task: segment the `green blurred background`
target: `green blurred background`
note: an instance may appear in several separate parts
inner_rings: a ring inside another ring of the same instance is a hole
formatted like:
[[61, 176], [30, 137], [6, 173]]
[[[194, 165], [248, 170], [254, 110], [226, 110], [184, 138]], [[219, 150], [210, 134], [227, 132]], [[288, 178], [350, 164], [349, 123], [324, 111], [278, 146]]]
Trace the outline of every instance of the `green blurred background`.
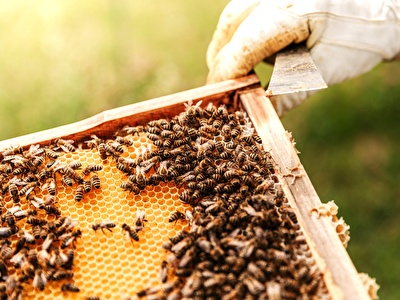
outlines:
[[[206, 50], [219, 16], [228, 0], [165, 1], [115, 0], [58, 1], [54, 0], [40, 1], [27, 0], [15, 1], [0, 0], [0, 140], [6, 139], [74, 122], [108, 109], [204, 85], [207, 72], [205, 61]], [[351, 239], [347, 250], [358, 270], [369, 273], [381, 286], [379, 294], [381, 299], [400, 299], [400, 219], [398, 215], [400, 207], [400, 104], [400, 63], [395, 62], [379, 65], [373, 72], [323, 91], [307, 100], [303, 105], [287, 114], [281, 122], [295, 137], [302, 162], [323, 202], [334, 200], [340, 207], [339, 213], [351, 227]], [[272, 68], [261, 66], [256, 69], [261, 78], [267, 78]]]

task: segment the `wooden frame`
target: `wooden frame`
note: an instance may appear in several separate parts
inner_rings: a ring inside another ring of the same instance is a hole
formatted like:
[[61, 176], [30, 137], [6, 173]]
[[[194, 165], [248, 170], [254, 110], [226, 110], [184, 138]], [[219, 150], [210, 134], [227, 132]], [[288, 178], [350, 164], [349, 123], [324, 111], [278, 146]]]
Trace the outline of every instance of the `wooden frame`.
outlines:
[[[184, 108], [183, 104], [191, 99], [194, 103], [203, 99], [202, 107], [212, 102], [216, 105], [234, 102], [241, 106], [247, 112], [263, 142], [265, 149], [269, 150], [276, 163], [276, 169], [286, 195], [293, 209], [297, 212], [298, 220], [303, 230], [316, 262], [323, 274], [326, 285], [333, 299], [359, 300], [370, 299], [348, 254], [342, 244], [330, 220], [324, 217], [318, 218], [310, 215], [311, 209], [320, 205], [320, 200], [310, 180], [301, 164], [291, 140], [275, 112], [256, 75], [250, 75], [240, 79], [227, 81], [182, 92], [114, 109], [109, 110], [79, 122], [7, 140], [0, 142], [0, 151], [12, 147], [18, 146], [27, 147], [34, 144], [47, 144], [52, 140], [57, 138], [70, 139], [80, 142], [90, 138], [91, 133], [101, 137], [110, 137], [116, 129], [127, 124], [131, 126], [142, 125], [154, 119], [173, 117]], [[293, 167], [297, 167], [298, 176], [294, 177], [286, 176]]]

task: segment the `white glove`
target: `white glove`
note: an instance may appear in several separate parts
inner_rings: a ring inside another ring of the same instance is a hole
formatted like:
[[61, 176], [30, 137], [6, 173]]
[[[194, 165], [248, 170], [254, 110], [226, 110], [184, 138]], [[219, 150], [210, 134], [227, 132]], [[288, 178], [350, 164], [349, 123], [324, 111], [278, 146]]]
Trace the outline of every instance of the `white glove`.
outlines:
[[[243, 76], [247, 74], [259, 63], [292, 43], [299, 43], [305, 40], [313, 59], [322, 76], [329, 86], [362, 74], [370, 70], [383, 60], [392, 60], [399, 56], [400, 50], [400, 0], [277, 0], [232, 0], [223, 11], [207, 52], [207, 64], [209, 68], [207, 83], [211, 83]], [[311, 93], [301, 92], [289, 95], [270, 97], [280, 117], [290, 109], [300, 104]]]

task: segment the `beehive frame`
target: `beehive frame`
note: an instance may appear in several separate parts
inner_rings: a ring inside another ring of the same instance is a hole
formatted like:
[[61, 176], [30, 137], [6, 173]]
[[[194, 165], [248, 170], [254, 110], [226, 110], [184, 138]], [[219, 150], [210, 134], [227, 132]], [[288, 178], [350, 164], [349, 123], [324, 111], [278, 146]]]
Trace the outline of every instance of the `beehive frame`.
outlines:
[[[333, 299], [370, 299], [359, 278], [358, 273], [335, 231], [331, 222], [326, 218], [316, 218], [310, 215], [310, 210], [322, 204], [310, 180], [300, 162], [290, 136], [284, 129], [269, 100], [265, 94], [256, 75], [250, 75], [240, 79], [227, 81], [182, 92], [106, 111], [85, 120], [68, 125], [0, 142], [0, 151], [16, 145], [24, 147], [39, 144], [44, 145], [57, 138], [72, 139], [78, 142], [93, 134], [104, 137], [112, 136], [116, 129], [127, 123], [131, 126], [142, 125], [152, 120], [172, 117], [181, 111], [184, 103], [191, 100], [195, 103], [201, 100], [204, 107], [211, 102], [217, 105], [231, 103], [247, 112], [256, 130], [263, 141], [264, 148], [270, 151], [272, 157], [276, 163], [277, 174], [290, 204], [296, 212], [300, 223], [317, 264], [324, 275], [324, 281]], [[288, 176], [292, 168], [296, 168], [297, 177]]]

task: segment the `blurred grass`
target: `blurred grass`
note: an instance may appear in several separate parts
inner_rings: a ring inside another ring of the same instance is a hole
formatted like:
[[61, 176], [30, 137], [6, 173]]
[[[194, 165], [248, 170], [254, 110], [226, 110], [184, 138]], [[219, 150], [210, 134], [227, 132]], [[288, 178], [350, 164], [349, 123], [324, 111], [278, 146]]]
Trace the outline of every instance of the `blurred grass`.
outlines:
[[221, 10], [227, 1], [206, 0], [185, 2], [181, 1], [154, 1], [150, 2], [138, 1], [52, 1], [54, 0], [12, 2], [0, 0], [0, 40], [2, 44], [0, 59], [0, 102], [2, 106], [0, 113], [1, 125], [0, 140], [76, 121], [107, 109], [199, 86], [204, 84], [206, 71], [205, 57], [206, 49]]
[[[0, 140], [42, 130], [77, 121], [108, 109], [204, 85], [207, 72], [205, 61], [206, 50], [221, 11], [228, 0], [168, 1], [84, 1], [30, 0], [12, 1], [0, 0], [0, 42], [2, 46], [0, 57]], [[351, 239], [347, 249], [358, 270], [375, 277], [381, 286], [380, 299], [400, 299], [399, 281], [400, 275], [400, 220], [397, 215], [400, 208], [400, 184], [400, 152], [399, 133], [400, 63], [381, 64], [372, 72], [314, 95], [301, 106], [288, 113], [282, 120], [285, 126], [295, 137], [302, 162], [323, 202], [333, 199], [339, 206], [339, 213], [351, 226]], [[270, 73], [271, 67], [259, 66], [256, 71], [263, 75]]]

